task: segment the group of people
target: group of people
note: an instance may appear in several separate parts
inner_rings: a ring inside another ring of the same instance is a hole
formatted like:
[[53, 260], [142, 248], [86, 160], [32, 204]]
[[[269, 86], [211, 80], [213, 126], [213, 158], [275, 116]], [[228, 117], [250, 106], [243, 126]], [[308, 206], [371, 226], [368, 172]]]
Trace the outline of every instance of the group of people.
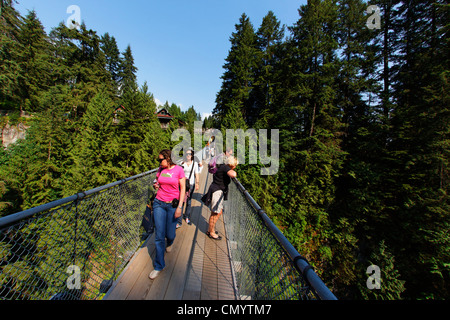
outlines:
[[[191, 204], [192, 194], [199, 189], [199, 175], [202, 165], [195, 156], [191, 147], [185, 154], [184, 161], [179, 165], [173, 162], [171, 150], [162, 150], [158, 156], [159, 167], [153, 185], [157, 192], [153, 204], [153, 213], [155, 232], [155, 239], [156, 255], [153, 263], [154, 269], [149, 276], [153, 281], [165, 267], [164, 254], [171, 252], [176, 235], [176, 229], [182, 225], [182, 214], [185, 202], [187, 207], [183, 217], [187, 224], [191, 225]], [[237, 175], [235, 169], [238, 164], [237, 159], [232, 156], [233, 150], [228, 148], [225, 152], [216, 158], [217, 169], [213, 175], [213, 180], [207, 193], [202, 197], [202, 201], [210, 208], [211, 213], [208, 230], [205, 235], [214, 240], [222, 240], [215, 228], [216, 223], [223, 212], [223, 206], [228, 194], [228, 186], [231, 181]]]

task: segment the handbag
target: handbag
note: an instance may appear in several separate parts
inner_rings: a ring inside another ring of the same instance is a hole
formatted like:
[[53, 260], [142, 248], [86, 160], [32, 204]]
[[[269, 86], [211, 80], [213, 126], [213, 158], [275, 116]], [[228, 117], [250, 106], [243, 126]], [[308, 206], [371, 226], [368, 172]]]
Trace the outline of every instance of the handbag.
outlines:
[[177, 208], [179, 204], [179, 199], [174, 198], [172, 201], [172, 206], [173, 208]]
[[191, 186], [190, 185], [190, 179], [192, 175], [193, 169], [195, 164], [195, 160], [193, 160], [193, 162], [190, 174], [188, 179], [186, 179], [186, 192], [189, 192]]
[[154, 225], [153, 206], [153, 201], [156, 195], [155, 193], [150, 200], [148, 204], [146, 204], [145, 213], [144, 211], [143, 219], [141, 224], [147, 234], [152, 234], [154, 231]]
[[[151, 195], [146, 206], [141, 225], [144, 229], [147, 234], [152, 234], [154, 231], [155, 222], [154, 224], [153, 206], [153, 203], [156, 197], [157, 193], [158, 192], [152, 191], [149, 188], [149, 192]], [[161, 173], [162, 169], [161, 166], [158, 170], [157, 175]], [[157, 183], [159, 178], [155, 177], [155, 179], [152, 183]]]

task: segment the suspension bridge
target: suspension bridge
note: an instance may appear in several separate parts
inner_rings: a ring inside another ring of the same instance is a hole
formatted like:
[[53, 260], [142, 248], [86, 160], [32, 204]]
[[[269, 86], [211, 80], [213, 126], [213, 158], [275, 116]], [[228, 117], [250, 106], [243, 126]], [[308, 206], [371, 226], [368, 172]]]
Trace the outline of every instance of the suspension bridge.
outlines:
[[156, 169], [41, 206], [0, 218], [0, 299], [9, 300], [333, 300], [337, 299], [318, 276], [307, 260], [294, 248], [237, 179], [230, 183], [228, 201], [225, 202], [224, 213], [216, 225], [216, 229], [222, 237], [221, 241], [213, 240], [206, 236], [210, 211], [200, 200], [212, 181], [212, 176], [204, 167], [200, 176], [200, 188], [192, 197], [191, 226], [185, 223], [177, 232], [172, 251], [165, 254], [166, 267], [156, 279], [150, 280], [148, 276], [153, 269], [152, 260], [155, 255], [154, 233], [146, 234], [142, 227], [142, 221], [147, 203], [155, 191], [152, 186], [156, 173]]

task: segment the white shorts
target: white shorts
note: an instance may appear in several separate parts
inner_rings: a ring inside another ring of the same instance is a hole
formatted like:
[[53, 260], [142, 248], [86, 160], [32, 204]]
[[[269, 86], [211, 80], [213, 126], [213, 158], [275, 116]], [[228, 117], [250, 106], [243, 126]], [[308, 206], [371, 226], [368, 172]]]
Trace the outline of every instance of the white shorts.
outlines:
[[211, 211], [215, 213], [219, 213], [222, 211], [223, 207], [224, 199], [224, 195], [222, 190], [218, 190], [214, 192], [212, 196], [211, 207], [210, 206]]

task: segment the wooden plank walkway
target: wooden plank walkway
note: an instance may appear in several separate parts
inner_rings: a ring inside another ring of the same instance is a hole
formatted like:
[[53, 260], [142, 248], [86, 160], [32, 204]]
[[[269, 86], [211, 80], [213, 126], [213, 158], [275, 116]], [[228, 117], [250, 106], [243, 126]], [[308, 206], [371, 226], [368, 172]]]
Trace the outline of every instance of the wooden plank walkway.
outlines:
[[191, 203], [192, 207], [191, 221], [193, 225], [187, 225], [183, 219], [183, 226], [177, 230], [172, 252], [165, 254], [166, 267], [155, 280], [151, 280], [147, 277], [153, 269], [153, 259], [155, 255], [154, 233], [135, 254], [125, 269], [104, 297], [107, 300], [235, 300], [235, 292], [233, 284], [229, 253], [222, 216], [217, 223], [215, 228], [223, 238], [219, 241], [213, 240], [206, 236], [210, 212], [208, 208], [200, 201], [201, 196], [206, 193], [213, 177], [209, 173], [205, 164], [200, 176], [200, 189], [194, 193]]

